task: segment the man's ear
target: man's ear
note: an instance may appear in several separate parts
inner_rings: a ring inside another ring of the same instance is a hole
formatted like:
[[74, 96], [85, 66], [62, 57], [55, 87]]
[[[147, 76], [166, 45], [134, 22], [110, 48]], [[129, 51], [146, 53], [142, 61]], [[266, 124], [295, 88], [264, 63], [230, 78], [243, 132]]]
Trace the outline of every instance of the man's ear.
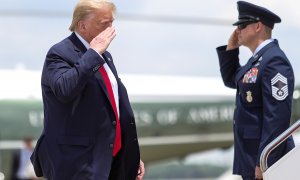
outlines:
[[263, 26], [262, 22], [258, 22], [257, 24], [256, 22], [256, 32], [261, 31], [261, 30], [264, 25]]
[[78, 20], [77, 26], [77, 30], [80, 32], [85, 32], [86, 30], [86, 25], [84, 21], [80, 20], [79, 22]]

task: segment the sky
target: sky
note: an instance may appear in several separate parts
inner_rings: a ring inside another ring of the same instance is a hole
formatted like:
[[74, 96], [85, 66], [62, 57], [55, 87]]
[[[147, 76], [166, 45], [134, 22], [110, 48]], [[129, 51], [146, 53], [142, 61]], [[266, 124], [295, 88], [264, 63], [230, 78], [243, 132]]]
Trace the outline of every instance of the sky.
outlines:
[[[226, 44], [234, 28], [231, 24], [236, 21], [238, 14], [235, 0], [212, 0], [206, 1], [192, 0], [112, 0], [118, 8], [114, 25], [118, 34], [108, 49], [112, 54], [119, 73], [128, 74], [145, 74], [191, 76], [220, 77], [218, 60], [215, 48]], [[47, 52], [51, 46], [70, 35], [69, 27], [73, 10], [78, 0], [0, 0], [0, 19], [1, 23], [0, 34], [0, 69], [25, 68], [31, 70], [41, 70]], [[300, 56], [298, 48], [300, 25], [299, 21], [300, 11], [295, 7], [300, 7], [300, 1], [292, 0], [250, 0], [249, 2], [264, 6], [279, 15], [282, 19], [282, 23], [276, 24], [273, 33], [273, 37], [279, 40], [280, 47], [284, 50], [294, 68], [296, 82], [300, 85]], [[245, 63], [252, 54], [247, 48], [242, 47], [240, 52], [241, 64]], [[155, 21], [148, 21], [130, 18], [129, 15], [134, 15], [135, 18], [158, 17]], [[163, 17], [171, 18], [167, 21], [163, 21]]]

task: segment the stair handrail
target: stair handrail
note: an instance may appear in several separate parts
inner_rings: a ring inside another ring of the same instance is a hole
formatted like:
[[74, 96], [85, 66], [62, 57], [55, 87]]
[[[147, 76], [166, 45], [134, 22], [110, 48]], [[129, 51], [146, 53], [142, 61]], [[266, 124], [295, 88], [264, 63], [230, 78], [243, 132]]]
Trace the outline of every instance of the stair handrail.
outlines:
[[269, 155], [272, 151], [289, 137], [297, 130], [300, 128], [300, 119], [297, 121], [291, 126], [276, 138], [264, 148], [260, 157], [260, 166], [261, 170], [263, 173], [268, 169], [267, 160]]

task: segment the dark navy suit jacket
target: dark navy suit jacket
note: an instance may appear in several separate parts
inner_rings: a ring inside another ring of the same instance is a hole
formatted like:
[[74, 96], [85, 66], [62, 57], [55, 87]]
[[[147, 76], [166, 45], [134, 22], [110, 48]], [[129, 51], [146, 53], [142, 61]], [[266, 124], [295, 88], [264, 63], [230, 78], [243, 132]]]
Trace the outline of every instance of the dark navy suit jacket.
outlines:
[[[294, 76], [292, 67], [289, 61], [283, 52], [279, 47], [277, 40], [274, 40], [263, 48], [243, 66], [240, 65], [238, 56], [239, 54], [239, 49], [235, 49], [226, 51], [226, 46], [222, 46], [217, 48], [220, 65], [221, 74], [225, 85], [228, 87], [237, 89], [236, 98], [236, 107], [234, 115], [234, 161], [233, 173], [245, 176], [254, 176], [255, 170], [255, 166], [259, 166], [260, 155], [265, 147], [269, 143], [289, 127], [291, 115], [291, 109], [294, 86]], [[285, 142], [274, 150], [269, 157], [268, 161], [270, 166], [295, 146], [291, 137]]]
[[[129, 101], [126, 89], [119, 78], [110, 54], [107, 52], [101, 55], [105, 58], [103, 60], [98, 53], [91, 49], [87, 50], [74, 33], [67, 38], [53, 46], [47, 54], [43, 69], [41, 83], [44, 108], [44, 129], [42, 134], [38, 141], [34, 152], [31, 158], [34, 165], [35, 171], [38, 176], [43, 176], [51, 180], [64, 180], [68, 179], [81, 180], [94, 180], [115, 179], [126, 179], [131, 180], [135, 179], [138, 169], [140, 156], [134, 116]], [[112, 152], [115, 135], [115, 115], [108, 96], [103, 79], [97, 70], [106, 62], [116, 77], [118, 85], [120, 118], [122, 134], [122, 148], [117, 157], [112, 158]], [[111, 167], [114, 161], [114, 168]]]

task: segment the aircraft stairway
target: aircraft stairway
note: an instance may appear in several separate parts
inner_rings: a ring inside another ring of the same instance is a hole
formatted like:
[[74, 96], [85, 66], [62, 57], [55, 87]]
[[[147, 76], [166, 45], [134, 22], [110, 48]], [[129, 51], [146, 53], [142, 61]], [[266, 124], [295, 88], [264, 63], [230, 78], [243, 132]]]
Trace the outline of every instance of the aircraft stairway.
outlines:
[[300, 128], [300, 120], [297, 121], [297, 122], [293, 124], [290, 128], [285, 131], [268, 145], [269, 146], [266, 146], [261, 155], [260, 160], [260, 167], [263, 173], [263, 179], [266, 180], [284, 180], [282, 179], [291, 180], [299, 180], [299, 177], [300, 173], [298, 163], [299, 165], [300, 159], [300, 146], [298, 145], [283, 157], [275, 163], [270, 167], [268, 168], [267, 164], [267, 160], [270, 153], [279, 145]]

